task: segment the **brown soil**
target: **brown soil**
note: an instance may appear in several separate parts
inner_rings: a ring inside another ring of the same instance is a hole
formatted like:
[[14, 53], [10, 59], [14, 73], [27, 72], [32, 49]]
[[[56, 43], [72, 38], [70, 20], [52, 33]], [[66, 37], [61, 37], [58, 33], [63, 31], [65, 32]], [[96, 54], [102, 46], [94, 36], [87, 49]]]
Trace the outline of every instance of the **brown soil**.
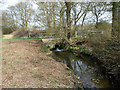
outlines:
[[74, 86], [74, 80], [70, 73], [72, 72], [66, 68], [68, 67], [64, 65], [66, 64], [60, 63], [56, 61], [50, 57], [46, 56], [46, 54], [41, 52], [40, 42], [37, 40], [19, 40], [17, 41], [7, 42], [3, 42], [2, 49], [2, 57], [3, 55], [2, 62], [2, 72], [3, 70], [2, 77], [2, 87], [5, 88], [43, 88], [73, 88]]

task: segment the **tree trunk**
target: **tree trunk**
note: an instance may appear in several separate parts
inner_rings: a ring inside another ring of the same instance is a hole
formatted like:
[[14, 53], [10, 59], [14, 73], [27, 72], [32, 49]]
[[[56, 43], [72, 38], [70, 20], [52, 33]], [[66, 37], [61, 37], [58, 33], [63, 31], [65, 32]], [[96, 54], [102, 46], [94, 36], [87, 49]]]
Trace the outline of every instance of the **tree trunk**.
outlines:
[[71, 3], [69, 2], [65, 2], [67, 8], [66, 13], [67, 19], [66, 23], [67, 21], [67, 39], [69, 40], [71, 37], [71, 22], [70, 17], [71, 7]]
[[120, 62], [120, 56], [119, 58], [120, 54], [119, 52], [120, 50], [120, 2], [113, 2], [112, 15], [112, 30], [111, 34], [112, 38], [111, 37], [112, 41], [112, 42], [114, 46], [112, 47], [113, 49], [112, 53], [115, 57], [115, 60], [119, 60], [117, 61]]
[[112, 15], [112, 38], [114, 41], [118, 40], [116, 41], [120, 40], [120, 2], [113, 2]]
[[55, 19], [55, 6], [53, 4], [53, 26], [54, 30], [56, 26]]
[[83, 17], [81, 28], [81, 31], [83, 29], [83, 25], [85, 20], [85, 18], [87, 14], [86, 12]]
[[95, 26], [97, 30], [98, 28], [98, 15], [96, 13], [96, 25]]
[[[51, 28], [51, 7], [50, 9], [51, 4], [50, 2], [46, 8], [46, 12], [47, 18], [46, 16], [47, 21], [47, 25], [50, 30]], [[48, 10], [47, 8], [48, 6]]]

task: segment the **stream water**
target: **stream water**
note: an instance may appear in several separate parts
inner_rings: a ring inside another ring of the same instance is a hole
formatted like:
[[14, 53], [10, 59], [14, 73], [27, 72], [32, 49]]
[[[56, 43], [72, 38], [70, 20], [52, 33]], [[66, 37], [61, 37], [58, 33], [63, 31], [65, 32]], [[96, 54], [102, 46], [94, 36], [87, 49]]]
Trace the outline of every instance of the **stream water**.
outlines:
[[101, 70], [99, 66], [95, 61], [90, 58], [83, 56], [84, 57], [79, 57], [79, 58], [72, 54], [73, 53], [63, 52], [52, 52], [52, 54], [51, 54], [54, 59], [59, 62], [64, 62], [62, 63], [67, 64], [68, 67], [73, 70], [73, 72], [77, 75], [82, 79], [84, 88], [111, 88], [112, 86], [111, 81], [107, 78], [101, 73]]

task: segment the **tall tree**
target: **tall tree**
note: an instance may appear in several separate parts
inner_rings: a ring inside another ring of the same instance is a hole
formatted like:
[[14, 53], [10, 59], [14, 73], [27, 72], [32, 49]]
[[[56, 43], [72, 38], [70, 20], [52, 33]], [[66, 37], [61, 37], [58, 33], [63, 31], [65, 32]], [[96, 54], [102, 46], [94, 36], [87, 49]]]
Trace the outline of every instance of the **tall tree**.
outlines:
[[27, 30], [28, 30], [28, 24], [30, 24], [32, 19], [32, 14], [34, 11], [32, 8], [32, 4], [27, 2], [22, 2], [20, 3], [15, 6], [19, 16], [19, 19], [21, 23], [20, 25]]
[[52, 26], [52, 15], [51, 11], [52, 13], [51, 7], [51, 3], [49, 2], [39, 2], [38, 0], [37, 5], [39, 6], [37, 11], [35, 20], [37, 21], [40, 26], [44, 26], [46, 29], [46, 26], [49, 30]]
[[110, 5], [106, 2], [93, 2], [95, 3], [91, 3], [91, 7], [90, 5], [92, 13], [95, 18], [94, 21], [95, 19], [96, 24], [96, 28], [98, 28], [98, 24], [100, 20], [100, 17], [107, 11], [108, 7], [106, 7]]
[[61, 2], [60, 3], [60, 12], [59, 10], [60, 16], [59, 15], [60, 19], [60, 28], [61, 32], [65, 33], [64, 34], [64, 37], [66, 37], [66, 29], [65, 28], [66, 26], [65, 21], [66, 23], [65, 18], [65, 11], [66, 11], [65, 7], [66, 7], [65, 3]]
[[66, 6], [66, 12], [67, 20], [66, 18], [67, 26], [67, 39], [69, 40], [71, 37], [71, 15], [70, 17], [71, 10], [71, 2], [65, 2]]
[[118, 40], [116, 41], [120, 41], [120, 2], [113, 2], [112, 15], [113, 16], [112, 21], [112, 38], [114, 41]]
[[[74, 22], [73, 29], [75, 36], [77, 35], [77, 29], [76, 31], [77, 25], [77, 24], [80, 20], [81, 18], [82, 20], [82, 25], [83, 25], [85, 18], [89, 10], [90, 3], [74, 3], [72, 6], [74, 7], [72, 9], [74, 14], [73, 19]], [[81, 9], [77, 9], [78, 5], [80, 8]]]
[[34, 17], [32, 15], [34, 14], [34, 10], [32, 8], [32, 4], [29, 2], [21, 2], [19, 3], [15, 6], [18, 17], [17, 18], [19, 21], [19, 23], [21, 27], [29, 32], [28, 35], [29, 38], [30, 36], [30, 30], [28, 26], [30, 26], [31, 23], [33, 19], [32, 17]]
[[[11, 33], [17, 29], [17, 27], [14, 15], [11, 15], [11, 12], [9, 12], [3, 11], [2, 14], [2, 32], [3, 34], [7, 34]], [[13, 13], [12, 12], [12, 14], [13, 14]]]

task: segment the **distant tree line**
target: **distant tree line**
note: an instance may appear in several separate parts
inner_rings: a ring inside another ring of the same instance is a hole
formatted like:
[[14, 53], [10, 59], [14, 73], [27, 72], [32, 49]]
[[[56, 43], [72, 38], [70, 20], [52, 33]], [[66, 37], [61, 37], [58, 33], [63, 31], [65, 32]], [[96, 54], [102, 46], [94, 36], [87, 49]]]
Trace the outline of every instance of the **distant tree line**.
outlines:
[[[7, 10], [3, 11], [2, 19], [2, 23], [3, 33], [9, 33], [19, 29], [29, 30], [33, 29], [38, 28], [42, 30], [43, 29], [50, 31], [59, 32], [63, 32], [66, 39], [70, 39], [73, 35], [74, 37], [77, 30], [77, 26], [79, 25], [81, 26], [80, 28], [82, 31], [83, 26], [86, 24], [94, 23], [96, 29], [99, 28], [100, 23], [102, 20], [102, 22], [106, 20], [106, 17], [103, 17], [108, 13], [112, 13], [112, 3], [104, 2], [91, 2], [87, 3], [75, 2], [39, 2], [39, 0], [35, 2], [37, 3], [38, 7], [37, 9], [33, 9], [33, 4], [30, 2], [21, 2], [14, 6], [9, 7]], [[111, 21], [111, 16], [110, 19]]]

